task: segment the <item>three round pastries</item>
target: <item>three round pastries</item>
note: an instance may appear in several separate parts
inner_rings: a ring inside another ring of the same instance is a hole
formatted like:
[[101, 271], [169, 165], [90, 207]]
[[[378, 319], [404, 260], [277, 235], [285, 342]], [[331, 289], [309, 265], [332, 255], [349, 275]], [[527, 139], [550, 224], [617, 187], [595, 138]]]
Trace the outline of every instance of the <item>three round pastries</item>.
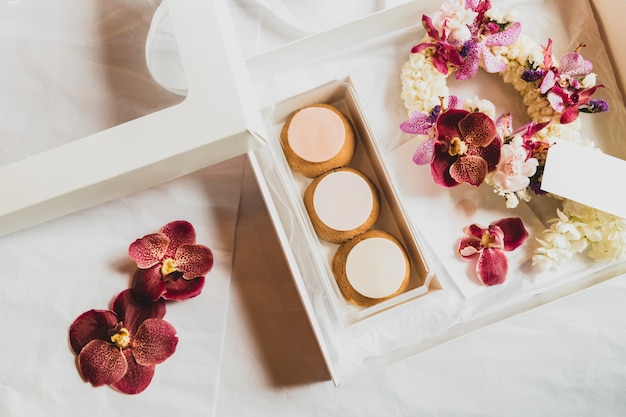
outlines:
[[355, 304], [365, 306], [373, 305], [403, 292], [409, 283], [410, 269], [408, 258], [400, 242], [392, 235], [384, 231], [372, 229], [378, 220], [381, 212], [380, 196], [376, 187], [368, 177], [357, 169], [349, 167], [356, 151], [356, 137], [351, 122], [336, 107], [325, 104], [315, 104], [297, 110], [290, 115], [281, 130], [280, 139], [284, 154], [291, 169], [313, 180], [304, 191], [304, 204], [315, 231], [321, 239], [340, 245], [333, 258], [332, 268], [339, 287], [344, 297]]

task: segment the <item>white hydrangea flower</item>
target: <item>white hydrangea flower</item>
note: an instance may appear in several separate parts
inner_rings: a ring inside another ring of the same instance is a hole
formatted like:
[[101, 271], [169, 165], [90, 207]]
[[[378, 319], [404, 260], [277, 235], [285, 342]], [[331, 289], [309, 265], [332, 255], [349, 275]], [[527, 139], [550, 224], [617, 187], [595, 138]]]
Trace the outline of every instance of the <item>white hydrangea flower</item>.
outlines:
[[597, 74], [595, 73], [589, 73], [582, 81], [582, 87], [586, 89], [590, 88], [596, 85], [597, 79]]
[[463, 99], [463, 108], [471, 112], [477, 111], [484, 113], [490, 117], [491, 119], [495, 119], [496, 115], [496, 109], [494, 104], [489, 100], [485, 99], [481, 99], [477, 96], [473, 96], [475, 97], [471, 99]]
[[466, 9], [463, 3], [456, 0], [448, 0], [441, 5], [440, 9], [435, 12], [432, 18], [433, 25], [440, 31], [445, 30], [448, 35], [448, 39], [454, 41], [463, 42], [471, 38], [471, 33], [468, 26], [473, 23], [478, 14], [470, 9]]

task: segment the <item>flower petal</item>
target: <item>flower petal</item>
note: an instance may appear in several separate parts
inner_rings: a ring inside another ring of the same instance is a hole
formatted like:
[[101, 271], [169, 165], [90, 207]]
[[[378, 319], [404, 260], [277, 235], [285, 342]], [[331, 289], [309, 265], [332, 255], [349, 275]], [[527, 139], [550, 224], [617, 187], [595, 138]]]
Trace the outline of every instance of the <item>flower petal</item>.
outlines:
[[155, 365], [145, 366], [137, 364], [130, 349], [125, 349], [123, 353], [128, 365], [127, 371], [123, 378], [111, 385], [116, 390], [126, 394], [138, 394], [144, 391], [149, 385], [155, 373]]
[[521, 32], [521, 22], [515, 22], [506, 29], [502, 31], [496, 33], [490, 36], [485, 40], [485, 44], [489, 46], [507, 46], [511, 45], [516, 41], [519, 36]]
[[462, 137], [458, 126], [459, 122], [470, 112], [460, 109], [451, 109], [442, 113], [437, 120], [436, 124], [438, 139], [443, 142], [451, 139], [455, 137]]
[[145, 320], [141, 325], [136, 333], [132, 343], [132, 353], [138, 365], [155, 365], [163, 362], [175, 352], [178, 341], [176, 334], [176, 329], [168, 322], [161, 319], [154, 318]]
[[504, 250], [511, 251], [522, 245], [529, 235], [521, 219], [517, 217], [513, 217], [509, 218], [505, 218], [491, 224], [500, 227], [504, 234]]
[[499, 116], [495, 123], [496, 129], [497, 134], [503, 139], [511, 135], [512, 128], [513, 124], [513, 118], [510, 113], [506, 113]]
[[431, 57], [433, 65], [441, 74], [446, 75], [448, 74], [449, 69], [448, 64], [448, 60], [443, 56], [439, 54], [436, 54]]
[[150, 318], [163, 318], [166, 312], [166, 306], [164, 300], [159, 300], [155, 302], [147, 300], [141, 300], [134, 296], [131, 290], [127, 289], [117, 295], [113, 302], [113, 311], [117, 313], [118, 317], [122, 320], [124, 327], [127, 328], [132, 335], [136, 332], [139, 326], [146, 320]]
[[462, 138], [466, 143], [477, 146], [484, 147], [491, 143], [497, 134], [495, 123], [488, 115], [480, 112], [473, 112], [466, 115], [463, 119], [459, 121], [458, 126], [459, 130], [462, 134]]
[[485, 160], [487, 164], [487, 170], [491, 171], [495, 169], [500, 160], [501, 148], [502, 144], [500, 138], [495, 138], [488, 146], [484, 147], [468, 146], [467, 156], [478, 156]]
[[190, 280], [183, 279], [169, 280], [165, 282], [165, 293], [161, 296], [165, 300], [173, 300], [180, 301], [195, 297], [201, 293], [205, 283], [205, 277], [200, 277]]
[[120, 350], [112, 344], [99, 340], [91, 340], [81, 351], [78, 357], [78, 364], [80, 373], [85, 381], [90, 383], [94, 386], [108, 385], [116, 382], [122, 378], [127, 372], [127, 362]]
[[192, 245], [186, 244], [180, 246], [177, 250], [174, 258], [176, 262], [178, 270], [183, 273], [183, 279], [191, 279], [206, 275], [212, 268], [214, 262], [213, 253], [207, 246], [196, 244]]
[[431, 38], [436, 41], [440, 40], [440, 36], [439, 33], [435, 27], [432, 22], [432, 19], [428, 16], [423, 14], [422, 19], [422, 24]]
[[120, 320], [114, 312], [107, 310], [94, 310], [92, 309], [80, 315], [71, 325], [69, 331], [69, 336], [71, 347], [76, 354], [80, 353], [84, 346], [93, 340], [98, 340], [109, 341], [110, 335], [109, 330], [114, 328]]
[[593, 69], [593, 65], [591, 61], [585, 59], [579, 54], [575, 52], [571, 52], [564, 55], [559, 61], [559, 73], [563, 75], [567, 75], [571, 77], [582, 77], [590, 73]]
[[447, 187], [457, 186], [460, 183], [450, 176], [450, 166], [456, 161], [457, 157], [451, 157], [445, 149], [445, 145], [441, 143], [435, 143], [434, 157], [430, 166], [431, 170], [431, 174], [435, 183]]
[[430, 119], [430, 115], [425, 113], [414, 111], [411, 115], [410, 119], [401, 123], [400, 128], [403, 132], [411, 134], [419, 134], [426, 135], [433, 124]]
[[170, 243], [165, 254], [168, 257], [174, 257], [175, 253], [179, 246], [186, 244], [194, 244], [196, 240], [196, 233], [191, 223], [181, 220], [168, 223], [161, 228], [160, 232], [166, 235], [170, 239]]
[[411, 53], [418, 53], [428, 48], [436, 45], [433, 43], [420, 43], [420, 44], [413, 46], [411, 50]]
[[498, 58], [488, 47], [481, 43], [481, 53], [484, 69], [489, 73], [496, 73], [504, 71], [507, 69], [507, 65]]
[[162, 258], [163, 258], [170, 243], [170, 239], [163, 233], [155, 233], [136, 240], [129, 246], [128, 253], [131, 260], [135, 261], [138, 267], [143, 269], [148, 268], [160, 262]]
[[460, 183], [467, 183], [474, 186], [479, 186], [485, 179], [487, 172], [487, 163], [483, 158], [475, 156], [470, 156], [466, 155], [466, 156], [461, 157], [450, 166], [450, 176], [456, 181]]
[[478, 224], [471, 224], [464, 229], [465, 234], [472, 237], [476, 238], [480, 240], [482, 237], [484, 233], [488, 232], [488, 228], [486, 228]]
[[463, 104], [461, 99], [458, 96], [454, 95], [449, 95], [447, 105], [448, 109], [461, 109]]
[[415, 164], [420, 165], [425, 165], [431, 163], [433, 159], [435, 148], [435, 139], [431, 138], [422, 141], [417, 147], [412, 159]]
[[478, 46], [474, 45], [473, 49], [470, 49], [462, 64], [458, 67], [454, 77], [459, 80], [466, 80], [471, 78], [475, 76], [478, 71], [480, 58]]
[[161, 271], [161, 265], [156, 265], [148, 269], [138, 269], [134, 275], [131, 284], [131, 289], [135, 297], [152, 301], [157, 301], [165, 293], [165, 288]]
[[551, 70], [550, 69], [545, 75], [540, 85], [540, 94], [544, 94], [554, 87], [556, 83], [557, 77], [555, 72]]
[[477, 276], [483, 284], [489, 286], [501, 284], [505, 281], [508, 270], [508, 261], [503, 251], [497, 248], [485, 248], [480, 254], [477, 262], [476, 269]]
[[577, 119], [577, 118], [579, 114], [579, 110], [577, 106], [571, 106], [566, 108], [564, 112], [562, 114], [560, 120], [559, 120], [561, 124], [567, 124], [572, 122]]
[[481, 252], [482, 250], [481, 240], [474, 237], [465, 237], [460, 240], [458, 250], [459, 254], [465, 258], [469, 258]]

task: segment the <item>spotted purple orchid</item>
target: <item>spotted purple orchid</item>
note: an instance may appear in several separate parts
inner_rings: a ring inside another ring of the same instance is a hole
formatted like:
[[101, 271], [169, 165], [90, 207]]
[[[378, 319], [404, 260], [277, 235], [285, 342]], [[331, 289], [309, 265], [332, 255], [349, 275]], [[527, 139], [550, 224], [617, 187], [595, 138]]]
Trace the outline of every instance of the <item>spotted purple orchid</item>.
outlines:
[[136, 299], [128, 289], [118, 294], [113, 301], [111, 310], [89, 310], [80, 315], [70, 326], [69, 335], [71, 348], [78, 357], [77, 362], [80, 374], [85, 381], [97, 386], [109, 385], [120, 392], [128, 394], [137, 394], [142, 392], [148, 387], [154, 376], [156, 365], [162, 363], [175, 352], [178, 341], [175, 328], [168, 322], [163, 320], [166, 310], [165, 301], [152, 302]]
[[504, 71], [508, 68], [505, 63], [497, 59], [490, 49], [497, 46], [509, 46], [515, 42], [521, 33], [521, 24], [518, 22], [514, 22], [504, 29], [499, 25], [494, 22], [485, 22], [478, 27], [476, 35], [471, 39], [465, 42], [462, 49], [463, 61], [455, 73], [455, 77], [460, 80], [466, 80], [475, 76], [478, 71], [479, 65], [482, 62], [484, 69], [489, 73], [495, 73]]
[[508, 260], [504, 251], [511, 251], [522, 245], [528, 237], [528, 233], [521, 219], [516, 217], [502, 219], [492, 223], [487, 228], [475, 223], [465, 228], [465, 237], [460, 240], [458, 250], [459, 254], [466, 259], [478, 257], [476, 265], [476, 273], [478, 278], [483, 285], [490, 286], [501, 284], [505, 282], [508, 271]]
[[136, 296], [155, 301], [161, 298], [168, 300], [183, 300], [194, 297], [200, 294], [205, 282], [205, 275], [213, 268], [213, 253], [207, 246], [196, 244], [196, 234], [192, 225], [185, 221], [174, 221], [165, 225], [156, 233], [150, 234], [136, 240], [129, 246], [128, 253], [130, 258], [135, 261], [139, 269], [134, 274], [131, 286], [133, 292]]
[[577, 119], [580, 112], [593, 113], [608, 111], [609, 107], [607, 101], [591, 98], [597, 89], [604, 87], [603, 85], [585, 86], [585, 78], [592, 73], [593, 65], [590, 60], [586, 60], [577, 52], [585, 44], [580, 44], [574, 52], [567, 53], [558, 61], [558, 65], [553, 61], [552, 46], [552, 40], [548, 38], [548, 43], [544, 50], [544, 57], [542, 68], [526, 69], [522, 75], [523, 79], [530, 82], [539, 81], [539, 92], [545, 96], [553, 109], [561, 114], [560, 123], [565, 124], [570, 123]]
[[470, 112], [459, 109], [449, 109], [442, 113], [437, 120], [436, 125], [437, 136], [434, 140], [432, 159], [425, 163], [430, 163], [431, 171], [435, 183], [446, 187], [450, 187], [465, 183], [478, 187], [484, 180], [488, 172], [494, 170], [499, 160], [500, 155], [501, 141], [496, 132], [495, 122], [486, 114], [479, 112]]
[[[460, 80], [466, 80], [475, 76], [481, 62], [487, 72], [494, 73], [506, 70], [506, 64], [497, 59], [490, 49], [497, 46], [508, 46], [514, 43], [521, 33], [521, 26], [520, 22], [506, 23], [497, 23], [486, 17], [486, 13], [491, 7], [491, 2], [487, 0], [466, 0], [464, 5], [456, 6], [471, 12], [471, 14], [463, 13], [463, 16], [471, 16], [472, 22], [461, 28], [467, 35], [460, 39], [448, 35], [446, 31], [449, 22], [438, 22], [442, 29], [440, 33], [430, 17], [422, 15], [422, 23], [432, 41], [420, 43], [412, 48], [411, 53], [420, 52], [427, 48], [434, 48], [432, 60], [434, 67], [443, 74], [447, 75], [451, 65], [455, 70], [455, 77]], [[444, 18], [449, 14], [443, 13]]]
[[[435, 126], [437, 120], [441, 114], [444, 106], [444, 101], [442, 97], [440, 105], [436, 105], [429, 113], [424, 113], [416, 111], [412, 112], [411, 117], [407, 121], [400, 123], [400, 128], [403, 132], [415, 135], [425, 135], [429, 136], [419, 144], [413, 157], [413, 161], [419, 165], [430, 164], [434, 155], [434, 147], [436, 140], [436, 131]], [[461, 108], [462, 103], [459, 97], [452, 95], [448, 97], [447, 109], [456, 109]]]
[[448, 74], [449, 70], [449, 65], [458, 66], [464, 62], [457, 46], [449, 41], [445, 30], [440, 34], [433, 24], [430, 16], [422, 15], [422, 23], [428, 34], [433, 41], [431, 42], [424, 42], [414, 46], [411, 50], [412, 53], [418, 53], [428, 48], [434, 48], [434, 52], [432, 58], [433, 65], [437, 70], [443, 74]]

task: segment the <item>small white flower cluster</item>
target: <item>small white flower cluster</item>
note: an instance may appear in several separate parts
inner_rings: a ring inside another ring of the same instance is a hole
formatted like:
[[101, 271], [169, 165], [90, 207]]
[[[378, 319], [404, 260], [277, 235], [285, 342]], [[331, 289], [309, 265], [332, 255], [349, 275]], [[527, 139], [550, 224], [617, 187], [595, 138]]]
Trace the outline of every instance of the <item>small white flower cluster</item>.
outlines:
[[432, 20], [435, 27], [441, 31], [445, 30], [448, 34], [448, 38], [455, 41], [463, 42], [471, 38], [471, 33], [468, 26], [473, 23], [478, 13], [465, 7], [463, 3], [456, 0], [448, 0], [442, 4], [440, 8], [434, 13]]
[[541, 245], [536, 251], [532, 258], [532, 264], [540, 270], [544, 271], [558, 266], [571, 258], [575, 254], [588, 250], [588, 256], [599, 262], [610, 262], [621, 259], [626, 255], [626, 220], [569, 200], [563, 200], [562, 210], [557, 210], [558, 218], [553, 219], [550, 228], [545, 230], [541, 238], [536, 239]]
[[[402, 89], [401, 96], [408, 111], [409, 116], [415, 111], [423, 113], [428, 113], [437, 105], [441, 103], [439, 97], [448, 97], [449, 93], [449, 89], [447, 86], [447, 76], [439, 72], [432, 64], [431, 60], [432, 52], [428, 49], [420, 53], [412, 53], [409, 58], [403, 66], [401, 72]], [[428, 36], [426, 36], [424, 41], [429, 40]]]
[[508, 11], [505, 15], [501, 10], [494, 8], [490, 8], [486, 13], [486, 17], [490, 19], [499, 23], [515, 22], [520, 20], [520, 15], [519, 11], [515, 10]]

